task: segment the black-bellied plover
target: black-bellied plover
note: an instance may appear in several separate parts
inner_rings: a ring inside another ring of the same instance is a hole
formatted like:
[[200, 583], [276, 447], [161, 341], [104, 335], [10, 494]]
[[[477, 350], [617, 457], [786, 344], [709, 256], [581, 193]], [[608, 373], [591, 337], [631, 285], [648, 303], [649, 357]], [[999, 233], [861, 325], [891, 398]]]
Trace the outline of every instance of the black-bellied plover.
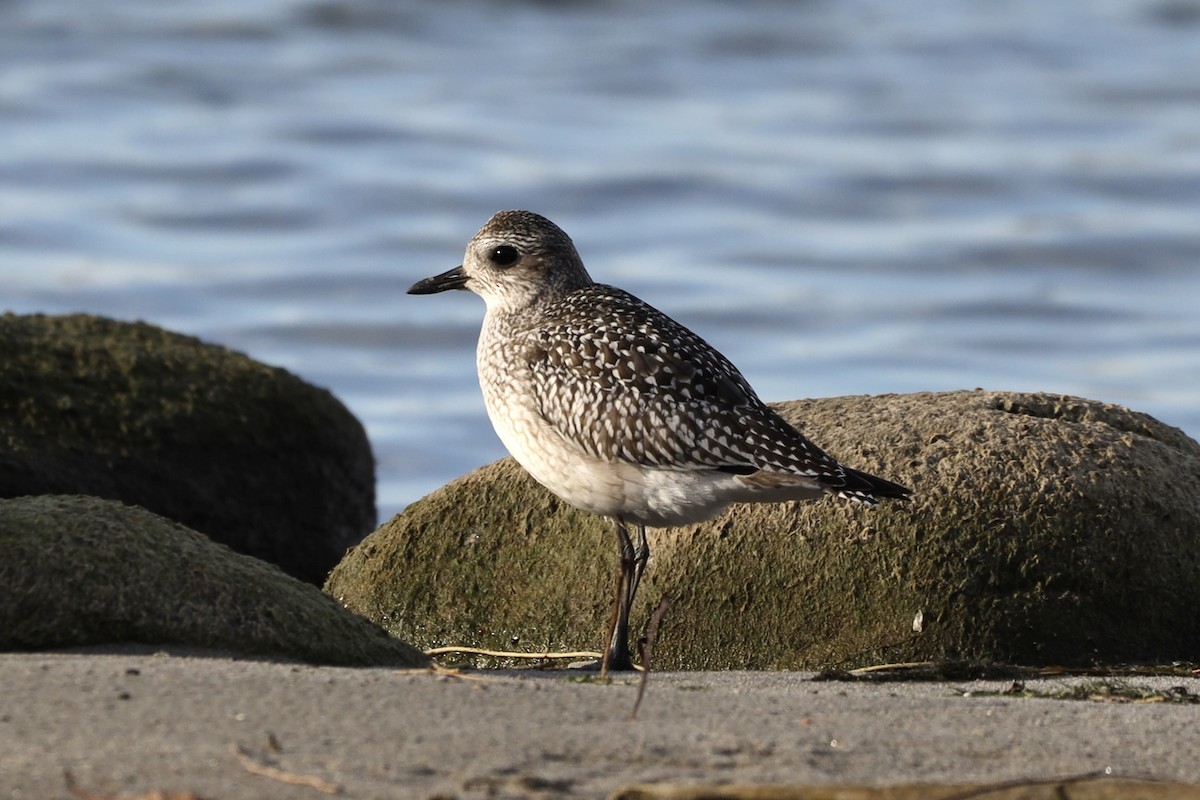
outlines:
[[626, 291], [592, 281], [568, 235], [548, 219], [528, 211], [505, 211], [495, 214], [468, 243], [462, 265], [412, 285], [410, 295], [465, 288], [481, 296], [487, 307], [477, 348], [478, 375], [489, 418], [508, 452], [540, 483], [571, 506], [613, 519], [619, 548], [618, 588], [601, 670], [632, 668], [627, 634], [629, 614], [649, 553], [645, 527], [667, 527], [709, 520], [733, 502], [807, 501], [829, 494], [872, 505], [882, 498], [905, 498], [911, 490], [839, 464], [764, 404], [731, 362], [691, 331]]

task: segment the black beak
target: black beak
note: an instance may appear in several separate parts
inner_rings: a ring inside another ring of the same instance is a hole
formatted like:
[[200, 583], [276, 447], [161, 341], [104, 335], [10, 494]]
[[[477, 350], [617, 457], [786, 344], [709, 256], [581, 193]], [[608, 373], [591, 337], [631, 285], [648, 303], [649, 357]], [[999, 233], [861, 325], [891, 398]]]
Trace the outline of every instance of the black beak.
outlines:
[[461, 265], [441, 274], [426, 278], [417, 282], [408, 289], [407, 293], [416, 295], [425, 294], [431, 294], [453, 289], [464, 289], [468, 279]]

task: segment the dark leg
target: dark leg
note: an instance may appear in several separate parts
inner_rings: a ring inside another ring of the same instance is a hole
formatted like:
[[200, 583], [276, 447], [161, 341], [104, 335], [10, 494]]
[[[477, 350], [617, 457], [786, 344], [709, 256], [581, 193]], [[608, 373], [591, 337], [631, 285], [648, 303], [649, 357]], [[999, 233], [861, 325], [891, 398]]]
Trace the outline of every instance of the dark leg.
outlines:
[[601, 675], [606, 676], [608, 670], [632, 670], [633, 666], [629, 646], [629, 616], [640, 581], [649, 557], [649, 548], [644, 525], [636, 525], [637, 535], [636, 546], [630, 537], [625, 521], [619, 518], [613, 518], [618, 545], [619, 565], [616, 580], [616, 592], [604, 657], [601, 666]]

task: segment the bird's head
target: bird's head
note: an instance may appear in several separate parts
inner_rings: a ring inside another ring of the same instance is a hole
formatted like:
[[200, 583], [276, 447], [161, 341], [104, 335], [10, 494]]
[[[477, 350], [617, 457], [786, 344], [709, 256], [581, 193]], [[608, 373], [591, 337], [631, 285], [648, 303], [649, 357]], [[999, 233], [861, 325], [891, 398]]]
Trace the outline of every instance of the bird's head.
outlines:
[[543, 301], [554, 299], [592, 282], [571, 240], [563, 230], [546, 218], [528, 211], [501, 211], [492, 216], [468, 243], [462, 264], [454, 269], [419, 281], [407, 291], [411, 294], [429, 294], [454, 289], [467, 289], [482, 297], [490, 310], [514, 312]]

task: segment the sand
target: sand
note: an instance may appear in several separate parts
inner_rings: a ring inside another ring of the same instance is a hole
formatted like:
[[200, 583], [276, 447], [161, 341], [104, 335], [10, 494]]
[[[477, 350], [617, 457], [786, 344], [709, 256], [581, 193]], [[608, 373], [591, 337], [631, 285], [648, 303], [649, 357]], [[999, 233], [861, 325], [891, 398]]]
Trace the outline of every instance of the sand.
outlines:
[[[1129, 778], [1200, 784], [1200, 705], [1027, 698], [989, 694], [1011, 687], [1011, 680], [876, 684], [813, 682], [811, 673], [654, 673], [636, 720], [629, 718], [638, 692], [636, 676], [622, 676], [607, 686], [577, 672], [476, 672], [453, 676], [375, 668], [353, 669], [145, 652], [0, 654], [0, 798], [71, 798], [63, 773], [73, 776], [79, 797], [146, 796], [155, 791], [209, 798], [320, 798], [330, 791], [349, 798], [605, 798], [635, 784], [653, 784], [665, 796], [680, 784], [865, 785], [986, 783], [1110, 773], [1104, 780], [1071, 783], [1070, 798], [1092, 797], [1104, 781]], [[1137, 687], [1200, 692], [1200, 680], [1184, 677], [1126, 679]], [[1029, 681], [1027, 687], [1050, 691], [1096, 679], [1072, 678]]]

